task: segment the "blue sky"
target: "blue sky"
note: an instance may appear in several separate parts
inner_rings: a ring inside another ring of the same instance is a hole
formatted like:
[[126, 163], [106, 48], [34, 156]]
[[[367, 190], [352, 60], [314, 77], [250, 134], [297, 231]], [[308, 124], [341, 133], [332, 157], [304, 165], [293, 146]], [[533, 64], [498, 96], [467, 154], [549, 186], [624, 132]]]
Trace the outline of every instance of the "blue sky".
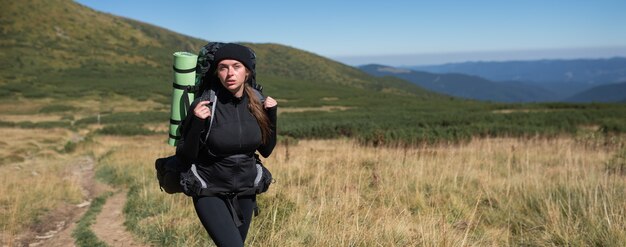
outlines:
[[485, 0], [465, 1], [403, 1], [397, 0], [375, 1], [364, 0], [358, 1], [324, 0], [310, 1], [264, 1], [242, 0], [238, 1], [146, 0], [77, 0], [77, 2], [100, 11], [130, 18], [160, 26], [187, 35], [212, 41], [234, 42], [277, 43], [308, 51], [352, 65], [371, 63], [380, 63], [390, 65], [413, 65], [468, 61], [524, 60], [554, 58], [596, 58], [626, 55], [626, 0], [565, 0], [489, 1]]

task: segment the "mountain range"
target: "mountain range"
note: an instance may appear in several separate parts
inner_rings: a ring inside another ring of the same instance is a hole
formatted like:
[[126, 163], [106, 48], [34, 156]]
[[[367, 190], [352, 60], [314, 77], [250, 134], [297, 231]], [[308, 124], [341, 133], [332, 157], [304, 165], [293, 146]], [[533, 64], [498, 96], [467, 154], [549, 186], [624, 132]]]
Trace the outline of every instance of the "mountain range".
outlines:
[[435, 92], [463, 98], [499, 102], [623, 102], [626, 98], [626, 91], [621, 87], [626, 81], [624, 74], [626, 73], [626, 58], [613, 58], [611, 59], [562, 60], [547, 60], [516, 62], [474, 62], [428, 66], [400, 67], [395, 67], [373, 64], [359, 66], [360, 69], [374, 76], [389, 76], [403, 79]]
[[[477, 76], [496, 82], [500, 82], [508, 84], [518, 84], [522, 83], [543, 88], [554, 93], [553, 101], [566, 101], [571, 97], [584, 91], [599, 86], [626, 82], [626, 58], [619, 57], [604, 59], [588, 59], [554, 60], [516, 61], [492, 62], [471, 62], [424, 66], [406, 66], [402, 68], [433, 73], [459, 73]], [[626, 93], [622, 93], [622, 98], [626, 98]]]
[[362, 70], [374, 76], [390, 76], [400, 78], [416, 84], [426, 89], [440, 93], [463, 98], [487, 101], [504, 102], [531, 102], [548, 101], [554, 97], [554, 93], [536, 86], [520, 83], [514, 84], [500, 83], [492, 81], [476, 76], [457, 73], [434, 73], [417, 71], [380, 65], [371, 64], [358, 67]]

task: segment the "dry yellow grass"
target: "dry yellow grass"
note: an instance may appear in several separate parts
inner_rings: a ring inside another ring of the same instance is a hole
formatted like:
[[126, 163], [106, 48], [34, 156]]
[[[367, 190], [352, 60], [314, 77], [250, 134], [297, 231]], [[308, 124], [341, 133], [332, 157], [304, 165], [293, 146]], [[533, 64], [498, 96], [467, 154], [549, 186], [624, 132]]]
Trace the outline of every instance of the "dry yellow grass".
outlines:
[[[63, 100], [62, 102], [47, 98], [41, 99], [30, 99], [20, 98], [10, 101], [0, 101], [0, 122], [7, 122], [15, 123], [24, 122], [31, 122], [35, 123], [49, 121], [53, 122], [62, 120], [68, 117], [72, 119], [79, 119], [98, 116], [100, 114], [118, 113], [127, 112], [160, 111], [166, 112], [170, 110], [169, 105], [165, 105], [151, 100], [140, 101], [126, 96], [115, 95], [108, 96], [106, 101], [99, 100], [87, 97]], [[75, 108], [70, 111], [50, 112], [41, 112], [41, 110], [53, 105], [61, 105]]]
[[[589, 245], [618, 246], [626, 240], [626, 176], [606, 169], [607, 164], [620, 150], [621, 141], [597, 141], [596, 135], [577, 140], [572, 138], [536, 139], [475, 139], [466, 144], [429, 146], [416, 148], [364, 147], [351, 140], [311, 140], [278, 145], [272, 156], [265, 161], [277, 181], [267, 193], [259, 197], [261, 215], [254, 219], [247, 243], [253, 246], [394, 246], [571, 245], [584, 246]], [[64, 204], [78, 204], [84, 199], [77, 171], [80, 157], [88, 154], [95, 158], [98, 175], [111, 183], [130, 188], [127, 217], [134, 233], [155, 244], [167, 246], [206, 246], [210, 241], [197, 219], [190, 199], [182, 195], [168, 195], [158, 189], [153, 166], [155, 158], [172, 154], [174, 149], [165, 144], [166, 136], [112, 137], [99, 135], [94, 141], [82, 142], [72, 154], [64, 152], [64, 145], [90, 133], [89, 127], [75, 132], [62, 129], [30, 129], [0, 128], [4, 138], [0, 142], [0, 179], [4, 186], [0, 187], [0, 222], [2, 243], [6, 244], [26, 228], [36, 225], [43, 215]], [[43, 100], [34, 100], [1, 105], [0, 120], [8, 122], [35, 121], [55, 121], [67, 113], [28, 114], [54, 102]], [[63, 104], [77, 107], [76, 116], [89, 116], [98, 112], [118, 112], [130, 110], [127, 105], [138, 105], [143, 110], [168, 110], [151, 101], [139, 103], [130, 98], [118, 97], [105, 104], [87, 100], [67, 101]], [[340, 106], [316, 108], [297, 108], [292, 110], [346, 110]], [[155, 130], [166, 130], [167, 124], [146, 126]]]
[[3, 157], [1, 165], [24, 166], [23, 162], [43, 158], [48, 158], [54, 160], [62, 152], [67, 141], [78, 138], [69, 131], [62, 129], [27, 129], [5, 128], [0, 128], [2, 135], [0, 142], [0, 156]]
[[38, 114], [36, 115], [1, 115], [0, 117], [0, 121], [17, 123], [18, 122], [31, 122], [35, 123], [38, 122], [53, 121], [57, 121], [61, 120], [62, 116], [58, 115], [50, 114]]
[[[247, 243], [253, 246], [391, 246], [562, 245], [592, 245], [617, 246], [626, 241], [626, 179], [623, 175], [608, 173], [605, 167], [607, 161], [615, 155], [617, 147], [601, 147], [584, 145], [569, 138], [552, 139], [476, 139], [466, 144], [431, 146], [419, 148], [397, 148], [363, 147], [349, 140], [301, 141], [297, 144], [279, 145], [272, 156], [265, 161], [277, 180], [268, 193], [258, 197], [262, 214], [254, 219]], [[115, 150], [103, 153], [99, 168], [113, 181], [131, 187], [128, 218], [137, 223], [133, 231], [152, 243], [167, 245], [201, 246], [211, 242], [197, 220], [189, 199], [181, 195], [168, 195], [159, 191], [154, 174], [153, 162], [155, 158], [171, 154], [173, 149], [165, 145], [163, 137], [107, 138], [97, 140]]]
[[[277, 173], [279, 183], [273, 188], [295, 204], [295, 211], [281, 223], [280, 231], [273, 233], [276, 239], [269, 238], [271, 243], [282, 245], [286, 235], [289, 245], [303, 244], [317, 246], [338, 245], [371, 245], [394, 246], [419, 245], [476, 245], [545, 244], [567, 242], [568, 236], [578, 242], [587, 238], [578, 231], [609, 225], [610, 231], [618, 233], [617, 239], [626, 240], [624, 220], [626, 199], [620, 189], [624, 189], [625, 177], [609, 176], [604, 169], [604, 163], [613, 153], [612, 149], [588, 150], [570, 139], [544, 140], [484, 139], [473, 141], [465, 145], [447, 145], [414, 149], [380, 148], [363, 148], [350, 141], [310, 141], [291, 148], [289, 161], [280, 146], [274, 159], [268, 162]], [[513, 236], [511, 232], [526, 219], [537, 228], [538, 239]], [[563, 206], [584, 212], [580, 215], [559, 211]], [[580, 226], [586, 220], [595, 221], [596, 226]], [[538, 208], [528, 205], [536, 200]], [[542, 214], [536, 218], [531, 213]]]
[[[247, 242], [252, 246], [378, 246], [573, 245], [591, 245], [618, 246], [626, 240], [626, 176], [607, 171], [606, 166], [619, 150], [619, 146], [592, 145], [569, 138], [520, 140], [500, 139], [476, 139], [466, 144], [430, 146], [416, 148], [364, 147], [351, 140], [312, 140], [278, 145], [272, 156], [264, 161], [277, 180], [268, 193], [259, 197], [262, 214], [255, 218]], [[44, 130], [2, 128], [4, 138], [0, 145], [3, 157], [19, 157], [0, 166], [0, 178], [6, 186], [0, 187], [0, 218], [3, 242], [8, 243], [25, 227], [31, 226], [46, 212], [64, 203], [77, 204], [84, 198], [74, 164], [78, 156], [87, 153], [96, 157], [99, 176], [115, 184], [131, 188], [128, 219], [136, 226], [131, 230], [151, 243], [164, 245], [201, 246], [211, 243], [196, 217], [189, 198], [182, 195], [168, 195], [159, 191], [154, 174], [153, 160], [173, 153], [173, 148], [166, 145], [164, 136], [124, 137], [97, 137], [95, 141], [81, 144], [73, 155], [60, 151], [66, 142], [76, 137], [75, 133], [59, 129]]]
[[58, 129], [22, 129], [0, 128], [3, 138], [0, 144], [0, 155], [3, 159], [0, 165], [0, 180], [2, 184], [0, 188], [0, 226], [2, 243], [9, 244], [22, 234], [26, 228], [31, 227], [47, 213], [57, 208], [62, 204], [79, 204], [83, 198], [80, 181], [80, 177], [76, 170], [81, 168], [77, 156], [65, 154], [63, 150], [66, 142], [74, 137], [72, 133], [66, 130]]
[[49, 104], [54, 101], [50, 99], [17, 99], [10, 101], [0, 101], [0, 110], [1, 116], [15, 114], [25, 115], [30, 115], [36, 113], [43, 105]]
[[289, 107], [281, 108], [278, 114], [282, 113], [291, 112], [300, 112], [319, 111], [325, 112], [336, 111], [343, 111], [348, 110], [353, 108], [354, 107], [338, 106], [322, 106], [318, 107]]

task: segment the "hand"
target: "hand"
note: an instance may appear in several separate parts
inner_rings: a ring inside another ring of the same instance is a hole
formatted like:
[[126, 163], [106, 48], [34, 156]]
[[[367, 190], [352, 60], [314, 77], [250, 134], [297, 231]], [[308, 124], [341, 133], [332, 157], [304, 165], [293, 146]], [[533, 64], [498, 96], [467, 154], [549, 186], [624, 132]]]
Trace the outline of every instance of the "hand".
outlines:
[[200, 101], [196, 106], [193, 111], [194, 111], [194, 115], [199, 118], [204, 120], [205, 119], [209, 118], [211, 115], [211, 110], [210, 101]]
[[271, 97], [267, 96], [269, 97], [266, 97], [264, 104], [265, 109], [267, 109], [277, 106], [277, 101]]

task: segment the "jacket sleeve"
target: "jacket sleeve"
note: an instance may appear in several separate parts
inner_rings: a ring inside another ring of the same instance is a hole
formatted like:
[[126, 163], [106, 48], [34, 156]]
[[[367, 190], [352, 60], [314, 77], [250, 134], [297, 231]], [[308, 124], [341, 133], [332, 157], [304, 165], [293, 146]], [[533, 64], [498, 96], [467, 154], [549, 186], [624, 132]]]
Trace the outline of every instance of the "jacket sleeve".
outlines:
[[187, 163], [192, 163], [196, 161], [198, 155], [200, 143], [200, 133], [203, 128], [205, 120], [200, 119], [193, 114], [193, 110], [198, 102], [193, 102], [188, 110], [188, 114], [183, 122], [183, 128], [181, 131], [182, 139], [177, 147], [176, 151], [176, 155], [180, 158]]
[[277, 127], [276, 129], [277, 123], [277, 106], [276, 106], [266, 110], [267, 114], [270, 121], [270, 128], [271, 132], [269, 137], [266, 143], [261, 145], [261, 146], [257, 149], [262, 156], [266, 158], [271, 154], [276, 144], [277, 134]]

